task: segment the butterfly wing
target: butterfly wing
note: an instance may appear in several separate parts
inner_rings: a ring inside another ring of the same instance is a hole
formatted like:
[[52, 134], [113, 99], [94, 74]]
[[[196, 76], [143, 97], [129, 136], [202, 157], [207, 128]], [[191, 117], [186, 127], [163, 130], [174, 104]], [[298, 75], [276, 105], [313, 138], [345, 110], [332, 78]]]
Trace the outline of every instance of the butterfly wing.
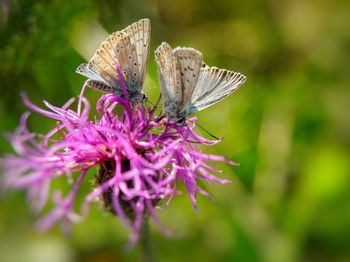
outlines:
[[96, 69], [101, 76], [112, 86], [117, 93], [121, 92], [121, 87], [118, 74], [115, 67], [118, 65], [122, 73], [124, 81], [127, 87], [129, 94], [140, 93], [142, 86], [140, 79], [140, 75], [137, 62], [137, 56], [135, 48], [131, 44], [129, 36], [123, 32], [116, 32], [111, 35], [104, 41], [99, 49], [95, 53], [89, 62], [89, 65]]
[[181, 48], [179, 47], [174, 50], [174, 54], [177, 60], [180, 73], [181, 84], [182, 88], [182, 93], [181, 106], [180, 110], [186, 117], [188, 113], [187, 111], [198, 78], [202, 64], [202, 54], [198, 51], [192, 48]]
[[76, 72], [80, 74], [89, 78], [86, 82], [88, 86], [89, 86], [97, 90], [104, 92], [113, 92], [113, 87], [108, 84], [93, 68], [89, 68], [89, 65], [87, 64], [81, 64], [76, 70]]
[[164, 102], [164, 107], [165, 113], [171, 116], [176, 117], [176, 115], [182, 100], [182, 91], [179, 67], [176, 58], [170, 45], [164, 42], [155, 50], [155, 58], [161, 90]]
[[81, 64], [76, 70], [76, 72], [92, 80], [101, 82], [108, 85], [108, 84], [94, 69], [91, 68], [90, 69], [88, 64]]
[[215, 103], [220, 101], [233, 92], [238, 88], [245, 82], [246, 78], [243, 74], [215, 67], [209, 67], [204, 64], [200, 71], [196, 86], [191, 98], [191, 106], [189, 110], [189, 115], [210, 106]]
[[137, 65], [139, 69], [139, 73], [141, 85], [144, 82], [146, 74], [147, 65], [149, 57], [150, 47], [150, 38], [151, 24], [149, 19], [142, 19], [134, 23], [121, 31], [126, 33], [129, 36], [132, 47], [136, 49], [137, 61]]
[[77, 72], [88, 77], [87, 84], [93, 88], [108, 92], [114, 92], [118, 95], [122, 95], [122, 89], [120, 83], [118, 74], [115, 67], [118, 65], [121, 71], [131, 99], [135, 98], [136, 101], [140, 96], [142, 87], [144, 81], [147, 63], [148, 59], [150, 34], [150, 21], [147, 19], [143, 19], [120, 31], [118, 31], [110, 35], [101, 45], [94, 54], [87, 65], [82, 65], [78, 67]]

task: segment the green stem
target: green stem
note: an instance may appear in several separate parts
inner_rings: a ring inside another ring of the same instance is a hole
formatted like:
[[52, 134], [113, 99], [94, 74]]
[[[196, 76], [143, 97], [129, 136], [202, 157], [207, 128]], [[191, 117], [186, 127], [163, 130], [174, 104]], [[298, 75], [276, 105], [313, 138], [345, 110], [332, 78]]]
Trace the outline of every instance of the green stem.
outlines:
[[140, 239], [142, 251], [141, 256], [142, 254], [141, 261], [146, 262], [152, 262], [156, 261], [154, 259], [153, 249], [152, 249], [150, 233], [148, 219], [146, 216], [143, 220], [141, 234]]

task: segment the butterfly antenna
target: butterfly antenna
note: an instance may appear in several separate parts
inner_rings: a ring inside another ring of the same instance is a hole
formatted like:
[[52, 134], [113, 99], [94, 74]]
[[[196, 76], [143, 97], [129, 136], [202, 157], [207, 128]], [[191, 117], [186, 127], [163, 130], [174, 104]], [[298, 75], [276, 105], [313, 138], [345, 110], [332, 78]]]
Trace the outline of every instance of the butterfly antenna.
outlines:
[[154, 106], [156, 105], [148, 100], [146, 100], [146, 102], [153, 106]]
[[209, 135], [213, 138], [217, 140], [221, 140], [221, 139], [217, 137], [208, 131], [197, 123], [196, 125], [203, 131]]
[[159, 105], [161, 100], [162, 95], [160, 93], [160, 96], [158, 98], [156, 103], [154, 104], [150, 102], [157, 111], [158, 111], [159, 107], [160, 109]]

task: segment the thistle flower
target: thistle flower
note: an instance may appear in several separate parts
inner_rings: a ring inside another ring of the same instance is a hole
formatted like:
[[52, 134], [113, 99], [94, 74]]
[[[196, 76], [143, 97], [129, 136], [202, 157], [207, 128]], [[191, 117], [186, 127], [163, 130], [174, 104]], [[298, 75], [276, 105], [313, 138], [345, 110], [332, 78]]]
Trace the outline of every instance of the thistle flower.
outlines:
[[[98, 115], [89, 119], [90, 103], [81, 93], [77, 110], [72, 110], [73, 98], [60, 108], [43, 101], [47, 109], [40, 108], [31, 103], [26, 94], [22, 94], [22, 99], [29, 109], [58, 123], [46, 134], [36, 134], [28, 130], [26, 123], [29, 113], [24, 114], [15, 133], [6, 135], [15, 150], [15, 154], [3, 156], [0, 161], [3, 171], [2, 183], [5, 188], [27, 189], [29, 200], [35, 210], [40, 211], [51, 198], [55, 206], [53, 210], [38, 221], [39, 228], [46, 230], [59, 221], [74, 222], [81, 218], [72, 210], [82, 183], [89, 183], [88, 170], [98, 167], [92, 192], [85, 196], [80, 214], [86, 214], [90, 203], [100, 198], [106, 209], [118, 216], [131, 230], [130, 238], [133, 243], [138, 240], [143, 218], [150, 216], [155, 220], [165, 233], [169, 232], [161, 224], [155, 213], [155, 208], [163, 199], [170, 203], [177, 190], [178, 181], [182, 181], [185, 185], [193, 207], [197, 209], [196, 198], [197, 193], [208, 196], [207, 192], [198, 185], [199, 180], [224, 184], [230, 182], [210, 174], [219, 171], [209, 165], [207, 161], [223, 161], [232, 165], [236, 164], [222, 156], [210, 155], [201, 152], [199, 145], [213, 145], [219, 142], [205, 139], [194, 132], [196, 125], [196, 118], [190, 118], [183, 127], [165, 120], [164, 115], [156, 113], [157, 106], [148, 107], [142, 103], [139, 107], [133, 107], [127, 99], [123, 99], [112, 94], [103, 95], [96, 104]], [[71, 191], [63, 197], [60, 191], [50, 193], [50, 183], [59, 176], [66, 176]], [[116, 108], [121, 108], [122, 112], [118, 114]]]

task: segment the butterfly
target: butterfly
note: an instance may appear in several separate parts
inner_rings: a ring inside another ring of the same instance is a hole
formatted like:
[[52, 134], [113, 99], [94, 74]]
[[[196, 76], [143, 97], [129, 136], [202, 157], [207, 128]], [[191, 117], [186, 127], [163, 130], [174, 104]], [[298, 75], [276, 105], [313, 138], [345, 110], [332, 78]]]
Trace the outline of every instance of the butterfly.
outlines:
[[233, 92], [245, 82], [246, 78], [243, 74], [215, 67], [208, 67], [202, 60], [202, 54], [198, 51], [192, 48], [179, 48], [172, 49], [168, 43], [164, 42], [155, 50], [155, 56], [162, 95], [164, 102], [164, 112], [171, 120], [175, 120], [179, 125], [183, 125], [187, 116], [197, 112], [206, 108], [221, 100]]
[[77, 68], [76, 72], [88, 78], [86, 84], [92, 88], [103, 92], [114, 93], [118, 96], [123, 97], [123, 90], [119, 79], [119, 75], [117, 71], [117, 65], [120, 68], [130, 101], [135, 104], [147, 98], [141, 91], [145, 79], [150, 47], [150, 37], [151, 25], [149, 19], [141, 19], [122, 30], [111, 34], [101, 45], [96, 51], [87, 64], [82, 64]]

